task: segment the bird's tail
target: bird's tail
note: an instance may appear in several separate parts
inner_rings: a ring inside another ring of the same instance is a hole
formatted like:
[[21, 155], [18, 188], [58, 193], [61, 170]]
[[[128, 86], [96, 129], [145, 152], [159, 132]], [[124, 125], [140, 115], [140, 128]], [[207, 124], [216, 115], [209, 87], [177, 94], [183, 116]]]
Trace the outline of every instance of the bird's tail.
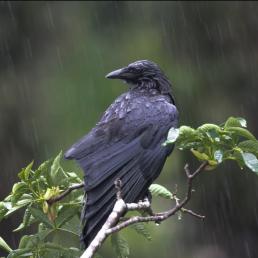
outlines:
[[[81, 215], [83, 230], [82, 228], [81, 240], [84, 244], [86, 249], [88, 247], [102, 227], [106, 221], [108, 217], [112, 211], [116, 200], [116, 193], [113, 186], [111, 189], [106, 189], [110, 191], [108, 192], [105, 190], [106, 186], [101, 185], [87, 192], [86, 193], [85, 204]], [[102, 191], [103, 195], [99, 193]]]
[[129, 175], [128, 174], [121, 176], [121, 172], [112, 176], [103, 182], [88, 191], [86, 189], [86, 194], [85, 205], [82, 214], [82, 218], [83, 228], [81, 238], [82, 242], [84, 242], [86, 248], [90, 244], [104, 224], [111, 213], [115, 204], [117, 199], [116, 196], [117, 190], [115, 187], [114, 183], [118, 178], [121, 179], [122, 185], [121, 189], [122, 197], [125, 202], [130, 202], [137, 201], [145, 196], [148, 188], [147, 182], [145, 180], [141, 175], [137, 169], [133, 169]]

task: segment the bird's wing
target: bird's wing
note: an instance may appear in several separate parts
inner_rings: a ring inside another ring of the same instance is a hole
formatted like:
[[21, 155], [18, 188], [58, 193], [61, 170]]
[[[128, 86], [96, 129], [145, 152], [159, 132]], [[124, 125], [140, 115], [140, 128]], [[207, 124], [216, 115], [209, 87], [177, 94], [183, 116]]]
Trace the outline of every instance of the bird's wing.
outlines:
[[152, 99], [142, 97], [140, 98], [135, 98], [130, 101], [123, 99], [114, 103], [106, 112], [98, 125], [86, 136], [69, 150], [66, 155], [77, 160], [85, 172], [85, 189], [87, 193], [87, 204], [85, 216], [87, 221], [84, 231], [84, 240], [86, 245], [98, 231], [112, 210], [115, 200], [115, 194], [114, 181], [119, 177], [122, 182], [122, 195], [126, 202], [134, 202], [145, 196], [149, 186], [159, 174], [164, 164], [166, 157], [172, 149], [160, 146], [166, 139], [169, 128], [177, 125], [177, 112], [175, 106], [167, 102], [163, 99]]
[[[76, 143], [66, 152], [65, 157], [76, 159], [84, 170], [86, 178], [87, 186], [86, 190], [94, 187], [102, 182], [115, 172], [118, 177], [118, 171], [131, 160], [140, 158], [145, 159], [145, 157], [150, 156], [154, 153], [154, 149], [161, 152], [165, 148], [161, 146], [162, 142], [166, 139], [168, 128], [177, 126], [177, 111], [175, 106], [161, 99], [154, 99], [152, 103], [148, 98], [140, 98], [129, 101], [125, 97], [120, 100], [116, 101], [105, 113], [100, 122], [91, 132]], [[147, 177], [153, 174], [142, 169], [143, 176]]]

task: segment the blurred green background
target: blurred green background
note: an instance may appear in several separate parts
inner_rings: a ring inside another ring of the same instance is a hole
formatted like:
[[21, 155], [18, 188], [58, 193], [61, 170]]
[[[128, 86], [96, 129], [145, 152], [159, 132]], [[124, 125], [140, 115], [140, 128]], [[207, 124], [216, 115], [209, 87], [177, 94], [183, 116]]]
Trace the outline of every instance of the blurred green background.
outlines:
[[[172, 82], [172, 87], [180, 114], [180, 124], [196, 126], [206, 122], [221, 123], [229, 116], [242, 116], [247, 119], [249, 129], [258, 137], [257, 109], [258, 87], [258, 4], [254, 2], [73, 2], [2, 2], [0, 4], [0, 157], [1, 164], [0, 183], [0, 198], [2, 199], [10, 192], [12, 184], [16, 181], [19, 170], [33, 160], [39, 163], [57, 154], [60, 149], [66, 149], [95, 125], [103, 112], [116, 97], [127, 89], [126, 85], [120, 82], [105, 79], [106, 73], [140, 59], [149, 59], [159, 64]], [[195, 183], [196, 191], [188, 207], [207, 216], [204, 222], [186, 215], [179, 221], [176, 216], [158, 226], [152, 225], [148, 226], [153, 233], [153, 240], [151, 244], [128, 229], [128, 239], [131, 246], [131, 257], [188, 258], [228, 258], [257, 257], [258, 229], [258, 176], [246, 170], [241, 171], [235, 164], [229, 162], [213, 171], [202, 174]], [[172, 190], [177, 186], [181, 194], [185, 188], [185, 177], [182, 166], [189, 161], [192, 167], [196, 166], [190, 155], [176, 150], [168, 160], [162, 174], [157, 181]], [[20, 234], [11, 232], [19, 223], [19, 218], [13, 217], [1, 223], [0, 233], [11, 246], [16, 248]], [[155, 210], [167, 209], [171, 206], [169, 202], [154, 200]], [[103, 257], [114, 257], [108, 246], [102, 251]], [[78, 167], [72, 162], [64, 161], [64, 166], [80, 171]]]

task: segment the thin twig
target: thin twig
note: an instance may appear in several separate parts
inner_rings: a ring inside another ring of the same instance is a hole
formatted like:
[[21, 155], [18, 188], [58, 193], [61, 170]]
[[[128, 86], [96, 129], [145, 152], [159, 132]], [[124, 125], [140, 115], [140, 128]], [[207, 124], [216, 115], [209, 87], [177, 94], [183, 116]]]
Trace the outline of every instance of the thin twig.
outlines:
[[205, 218], [205, 216], [194, 212], [194, 211], [188, 209], [182, 208], [181, 211], [185, 213], [187, 213], [202, 220], [206, 219]]
[[51, 198], [48, 200], [47, 201], [49, 205], [53, 205], [52, 204], [61, 200], [69, 194], [74, 190], [79, 189], [84, 187], [84, 183], [80, 183], [80, 184], [73, 185], [68, 188], [63, 192], [59, 195]]

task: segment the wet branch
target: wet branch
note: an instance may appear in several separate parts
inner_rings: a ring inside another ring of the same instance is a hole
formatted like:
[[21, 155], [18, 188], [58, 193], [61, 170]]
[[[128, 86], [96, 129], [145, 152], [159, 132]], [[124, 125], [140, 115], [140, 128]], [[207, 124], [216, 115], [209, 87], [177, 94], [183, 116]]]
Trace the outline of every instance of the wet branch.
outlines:
[[174, 197], [176, 204], [173, 208], [167, 211], [146, 216], [134, 216], [127, 219], [121, 221], [121, 217], [129, 210], [138, 210], [136, 211], [145, 210], [149, 211], [151, 205], [148, 199], [146, 199], [137, 203], [130, 203], [128, 204], [123, 201], [121, 197], [121, 189], [122, 183], [120, 179], [116, 179], [115, 186], [117, 190], [117, 202], [116, 202], [112, 212], [103, 226], [94, 239], [90, 244], [81, 257], [82, 258], [92, 258], [93, 256], [103, 243], [108, 236], [125, 228], [133, 224], [141, 222], [148, 222], [153, 221], [156, 223], [163, 221], [172, 216], [179, 211], [186, 213], [203, 220], [205, 216], [196, 213], [191, 210], [184, 208], [191, 198], [193, 190], [192, 186], [194, 178], [196, 178], [203, 170], [208, 163], [205, 160], [192, 174], [187, 163], [184, 168], [187, 178], [187, 189], [186, 194], [183, 200], [178, 199], [174, 193]]
[[52, 204], [61, 200], [71, 193], [74, 190], [79, 189], [84, 187], [84, 183], [80, 183], [80, 184], [73, 185], [68, 188], [63, 192], [59, 195], [53, 197], [48, 200], [47, 201], [49, 205], [53, 205]]

